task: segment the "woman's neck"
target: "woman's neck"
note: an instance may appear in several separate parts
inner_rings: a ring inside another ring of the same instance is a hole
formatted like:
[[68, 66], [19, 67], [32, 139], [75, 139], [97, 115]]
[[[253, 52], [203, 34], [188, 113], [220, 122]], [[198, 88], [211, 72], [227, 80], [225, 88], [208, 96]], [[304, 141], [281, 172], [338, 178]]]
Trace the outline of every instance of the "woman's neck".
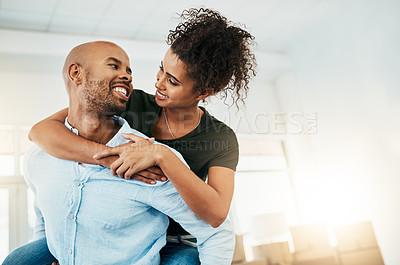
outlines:
[[194, 106], [196, 107], [184, 109], [166, 108], [162, 108], [162, 113], [163, 111], [166, 115], [171, 126], [172, 125], [176, 125], [181, 124], [179, 125], [189, 126], [193, 124], [197, 124], [199, 119], [198, 118], [202, 111], [198, 106]]
[[156, 138], [161, 139], [174, 139], [182, 137], [197, 128], [200, 123], [203, 112], [197, 105], [195, 108], [182, 110], [183, 109], [176, 109], [164, 108], [162, 109], [158, 120], [153, 128], [153, 134]]

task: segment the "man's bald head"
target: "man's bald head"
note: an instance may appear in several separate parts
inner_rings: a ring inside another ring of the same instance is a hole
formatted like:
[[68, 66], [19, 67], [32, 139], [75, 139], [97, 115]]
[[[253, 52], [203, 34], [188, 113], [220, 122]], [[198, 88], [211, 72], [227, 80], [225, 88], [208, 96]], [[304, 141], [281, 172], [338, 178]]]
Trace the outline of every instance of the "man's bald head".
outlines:
[[104, 113], [110, 113], [117, 114], [125, 110], [126, 104], [132, 91], [132, 73], [128, 56], [122, 48], [111, 42], [99, 41], [81, 44], [73, 48], [68, 55], [65, 61], [63, 69], [63, 77], [69, 97], [69, 109], [75, 109], [77, 113], [91, 113], [97, 115], [104, 115]]
[[86, 69], [90, 64], [93, 59], [99, 51], [105, 48], [110, 47], [118, 48], [124, 50], [116, 44], [111, 42], [103, 41], [96, 41], [92, 42], [89, 42], [81, 44], [75, 47], [70, 51], [65, 60], [63, 68], [63, 73], [62, 71], [64, 82], [69, 94], [70, 86], [72, 81], [69, 75], [70, 67], [72, 65], [77, 65]]

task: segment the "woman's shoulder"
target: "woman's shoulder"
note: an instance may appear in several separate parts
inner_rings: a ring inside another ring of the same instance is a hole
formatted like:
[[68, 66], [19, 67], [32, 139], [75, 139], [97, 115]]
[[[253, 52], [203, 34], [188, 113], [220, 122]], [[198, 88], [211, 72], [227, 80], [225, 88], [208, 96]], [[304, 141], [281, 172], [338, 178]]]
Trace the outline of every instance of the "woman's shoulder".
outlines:
[[127, 106], [127, 111], [131, 110], [138, 111], [142, 109], [146, 110], [147, 111], [155, 109], [157, 109], [157, 105], [155, 100], [155, 96], [144, 91], [140, 89], [133, 89], [132, 93], [128, 101]]
[[139, 98], [143, 99], [143, 98], [147, 99], [151, 101], [155, 101], [155, 96], [140, 89], [133, 89], [132, 93], [130, 97], [133, 100], [139, 99]]
[[236, 134], [232, 128], [224, 122], [218, 119], [212, 115], [206, 110], [202, 108], [204, 112], [204, 120], [202, 128], [203, 136], [208, 138], [215, 139], [222, 139], [227, 140], [233, 143], [237, 144], [237, 139]]
[[220, 120], [212, 115], [204, 108], [201, 109], [204, 111], [204, 126], [205, 124], [207, 130], [211, 132], [228, 134], [232, 134], [235, 135], [235, 133], [233, 129], [228, 125], [224, 122]]

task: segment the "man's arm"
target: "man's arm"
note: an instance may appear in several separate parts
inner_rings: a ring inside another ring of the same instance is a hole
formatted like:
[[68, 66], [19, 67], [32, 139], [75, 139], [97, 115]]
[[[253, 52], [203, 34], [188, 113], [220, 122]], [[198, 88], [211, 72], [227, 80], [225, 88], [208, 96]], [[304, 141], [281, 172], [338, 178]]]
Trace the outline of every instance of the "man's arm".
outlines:
[[229, 220], [225, 220], [223, 224], [216, 228], [213, 227], [195, 215], [188, 207], [170, 181], [155, 186], [150, 199], [150, 205], [160, 211], [174, 219], [177, 222], [187, 231], [197, 238], [197, 242], [201, 264], [206, 265], [213, 265], [217, 264], [222, 265], [231, 265], [235, 242], [234, 235]]

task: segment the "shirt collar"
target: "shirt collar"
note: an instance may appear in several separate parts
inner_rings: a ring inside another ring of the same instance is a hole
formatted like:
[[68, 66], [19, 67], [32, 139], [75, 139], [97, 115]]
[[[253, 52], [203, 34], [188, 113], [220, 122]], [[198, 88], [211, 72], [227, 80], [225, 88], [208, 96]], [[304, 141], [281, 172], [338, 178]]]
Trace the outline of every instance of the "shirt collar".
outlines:
[[121, 133], [132, 133], [132, 130], [130, 126], [126, 120], [118, 116], [113, 116], [114, 122], [121, 126], [120, 130], [116, 133], [112, 139], [106, 144], [107, 146], [114, 147], [122, 144], [123, 143], [127, 142], [129, 141], [122, 137]]
[[[106, 145], [112, 147], [119, 145], [123, 142], [127, 142], [127, 140], [122, 137], [120, 133], [131, 133], [131, 130], [130, 126], [126, 120], [118, 116], [113, 116], [114, 122], [121, 126], [120, 130], [116, 133], [113, 137]], [[64, 124], [69, 130], [77, 135], [79, 135], [79, 131], [75, 128], [70, 125], [68, 121], [68, 117], [66, 117]]]
[[77, 135], [79, 135], [79, 134], [78, 130], [70, 125], [68, 121], [68, 117], [66, 117], [65, 120], [64, 125], [65, 123], [65, 125], [69, 130]]

